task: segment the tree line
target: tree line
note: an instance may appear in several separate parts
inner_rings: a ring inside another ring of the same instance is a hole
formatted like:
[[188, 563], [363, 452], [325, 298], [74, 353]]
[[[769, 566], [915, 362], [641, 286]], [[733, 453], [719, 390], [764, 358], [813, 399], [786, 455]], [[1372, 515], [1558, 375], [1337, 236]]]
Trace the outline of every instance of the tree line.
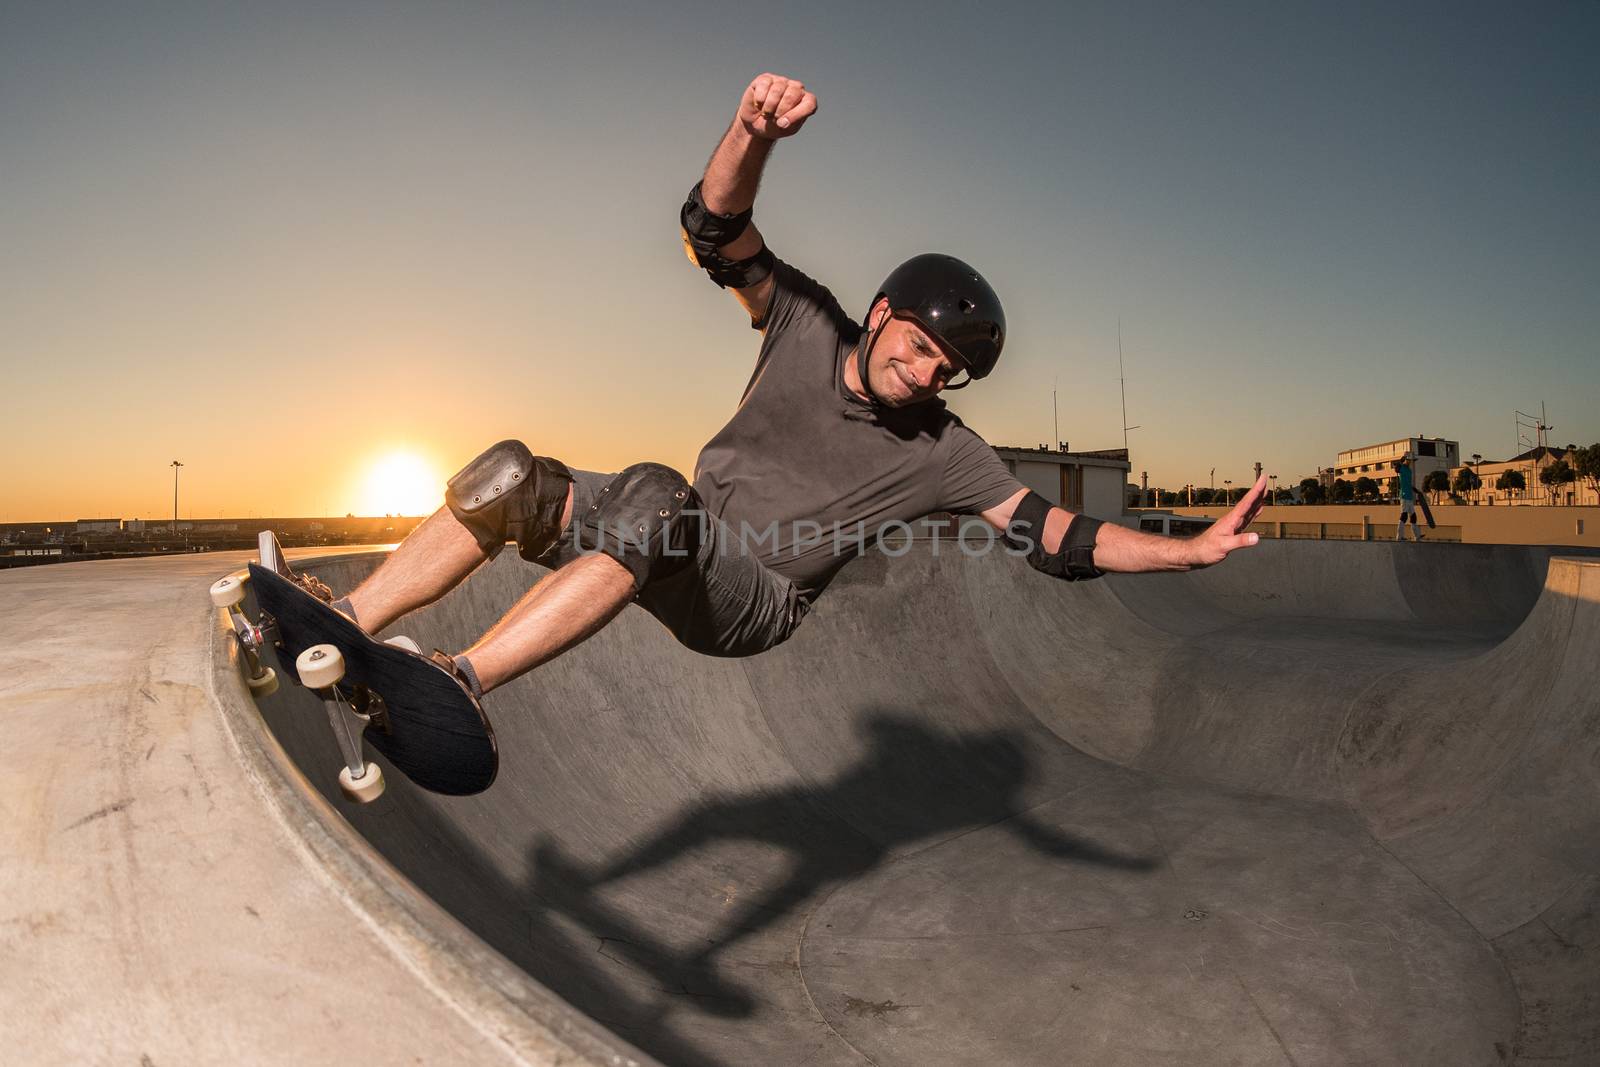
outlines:
[[[1365, 475], [1353, 481], [1337, 479], [1330, 490], [1314, 477], [1303, 478], [1295, 491], [1285, 487], [1268, 493], [1276, 504], [1372, 503], [1399, 496], [1398, 475], [1378, 480]], [[1553, 499], [1558, 499], [1562, 487], [1581, 482], [1600, 495], [1600, 442], [1584, 448], [1570, 449], [1566, 456], [1540, 469], [1538, 477]], [[1446, 493], [1456, 504], [1478, 499], [1483, 481], [1471, 464], [1458, 469], [1453, 480], [1446, 470], [1431, 471], [1423, 480], [1420, 489], [1430, 495], [1430, 503], [1438, 503]], [[1200, 487], [1192, 489], [1193, 506], [1231, 505], [1244, 496], [1247, 488], [1215, 489]], [[1189, 506], [1192, 490], [1187, 487], [1177, 491], [1156, 488], [1150, 491], [1157, 507]], [[1501, 473], [1493, 485], [1500, 492], [1527, 491], [1525, 474], [1512, 468]], [[1135, 507], [1143, 494], [1133, 491]]]

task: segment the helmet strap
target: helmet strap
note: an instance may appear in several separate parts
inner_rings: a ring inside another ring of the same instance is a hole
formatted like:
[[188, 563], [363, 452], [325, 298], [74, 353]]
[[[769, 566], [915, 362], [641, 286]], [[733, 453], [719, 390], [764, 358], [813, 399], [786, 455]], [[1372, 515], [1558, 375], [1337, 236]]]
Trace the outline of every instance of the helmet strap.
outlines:
[[883, 402], [873, 389], [868, 376], [868, 358], [871, 351], [892, 315], [892, 309], [883, 319], [877, 327], [871, 330], [857, 347], [856, 353], [858, 374], [863, 388], [872, 404], [880, 406]]

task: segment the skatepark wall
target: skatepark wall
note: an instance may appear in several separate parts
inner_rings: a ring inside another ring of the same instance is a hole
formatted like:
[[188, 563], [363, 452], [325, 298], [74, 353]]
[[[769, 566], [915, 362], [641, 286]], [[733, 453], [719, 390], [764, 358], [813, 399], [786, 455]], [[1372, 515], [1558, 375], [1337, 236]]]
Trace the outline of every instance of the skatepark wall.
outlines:
[[[831, 857], [837, 877], [906, 848], [933, 849], [967, 831], [937, 818], [942, 807], [1004, 794], [1017, 812], [1055, 803], [1092, 779], [1103, 792], [1168, 781], [1292, 811], [1372, 840], [1463, 917], [1491, 949], [1518, 1023], [1503, 1041], [1533, 1062], [1589, 1063], [1600, 1051], [1592, 1023], [1600, 973], [1600, 723], [1594, 651], [1600, 638], [1600, 563], [1537, 547], [1271, 541], [1204, 572], [1053, 583], [1002, 552], [975, 559], [919, 541], [900, 559], [872, 553], [848, 565], [789, 644], [745, 661], [690, 654], [636, 607], [584, 645], [489, 697], [503, 761], [499, 781], [482, 797], [446, 798], [418, 792], [393, 771], [388, 794], [366, 809], [348, 805], [333, 786], [338, 760], [319, 701], [289, 685], [259, 705], [268, 746], [281, 746], [286, 802], [402, 906], [417, 941], [470, 947], [481, 963], [450, 980], [488, 985], [498, 1011], [602, 1055], [609, 1040], [639, 1063], [800, 1063], [818, 1009], [783, 953], [825, 936], [806, 912], [783, 906], [752, 920], [760, 934], [729, 933], [725, 962], [759, 998], [749, 1006], [697, 963], [688, 932], [705, 927], [697, 901], [726, 889], [728, 906], [771, 867], [774, 826], [799, 854]], [[396, 626], [426, 647], [466, 648], [530, 587], [541, 571], [506, 552], [445, 598]], [[655, 826], [676, 856], [695, 855], [700, 832], [746, 841], [708, 867], [685, 861], [659, 870], [639, 836]], [[583, 892], [601, 858], [617, 856], [649, 874], [622, 883], [604, 914]], [[375, 554], [295, 563], [344, 591], [379, 563]], [[665, 990], [728, 1009], [684, 1020]]]
[[[1431, 504], [1438, 528], [1452, 531], [1451, 539], [1470, 544], [1514, 545], [1536, 545], [1600, 549], [1600, 506], [1477, 505]], [[1359, 529], [1363, 520], [1377, 529], [1371, 539], [1393, 537], [1400, 509], [1395, 504], [1349, 504], [1341, 505], [1288, 505], [1263, 507], [1254, 527], [1271, 537], [1273, 524], [1285, 523], [1292, 537], [1296, 528], [1314, 524], [1327, 524], [1331, 528], [1356, 530], [1351, 536], [1361, 540]], [[1219, 518], [1228, 509], [1213, 507], [1151, 509], [1177, 514]]]

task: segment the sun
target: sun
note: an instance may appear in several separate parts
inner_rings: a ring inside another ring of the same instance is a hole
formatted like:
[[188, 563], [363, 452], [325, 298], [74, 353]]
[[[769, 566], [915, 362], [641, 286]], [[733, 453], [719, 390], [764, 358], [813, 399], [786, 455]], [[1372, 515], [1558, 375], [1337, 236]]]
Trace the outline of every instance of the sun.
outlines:
[[361, 505], [361, 515], [427, 516], [436, 510], [443, 501], [444, 480], [431, 463], [414, 453], [396, 452], [380, 458], [371, 468], [366, 478]]

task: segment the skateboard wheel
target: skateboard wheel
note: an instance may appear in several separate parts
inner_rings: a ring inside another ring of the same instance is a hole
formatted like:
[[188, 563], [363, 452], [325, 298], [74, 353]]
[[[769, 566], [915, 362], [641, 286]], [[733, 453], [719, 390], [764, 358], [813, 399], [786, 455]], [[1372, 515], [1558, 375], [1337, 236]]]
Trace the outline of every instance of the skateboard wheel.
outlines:
[[414, 653], [420, 654], [420, 648], [414, 640], [408, 636], [404, 635], [399, 635], [386, 639], [385, 644], [401, 648]]
[[376, 763], [367, 762], [364, 776], [355, 779], [348, 767], [341, 769], [339, 776], [340, 788], [347, 798], [360, 803], [371, 803], [383, 794], [385, 785], [381, 769]]
[[245, 596], [245, 584], [239, 577], [230, 575], [219, 580], [212, 584], [209, 591], [211, 600], [216, 607], [225, 609], [233, 607], [242, 602]]
[[319, 689], [334, 685], [344, 676], [344, 664], [342, 656], [336, 647], [330, 644], [319, 644], [311, 646], [300, 653], [295, 662], [296, 671], [303, 685], [309, 688]]
[[255, 696], [260, 697], [269, 696], [278, 690], [278, 679], [275, 671], [270, 667], [263, 667], [263, 674], [258, 678], [246, 678], [247, 684]]

